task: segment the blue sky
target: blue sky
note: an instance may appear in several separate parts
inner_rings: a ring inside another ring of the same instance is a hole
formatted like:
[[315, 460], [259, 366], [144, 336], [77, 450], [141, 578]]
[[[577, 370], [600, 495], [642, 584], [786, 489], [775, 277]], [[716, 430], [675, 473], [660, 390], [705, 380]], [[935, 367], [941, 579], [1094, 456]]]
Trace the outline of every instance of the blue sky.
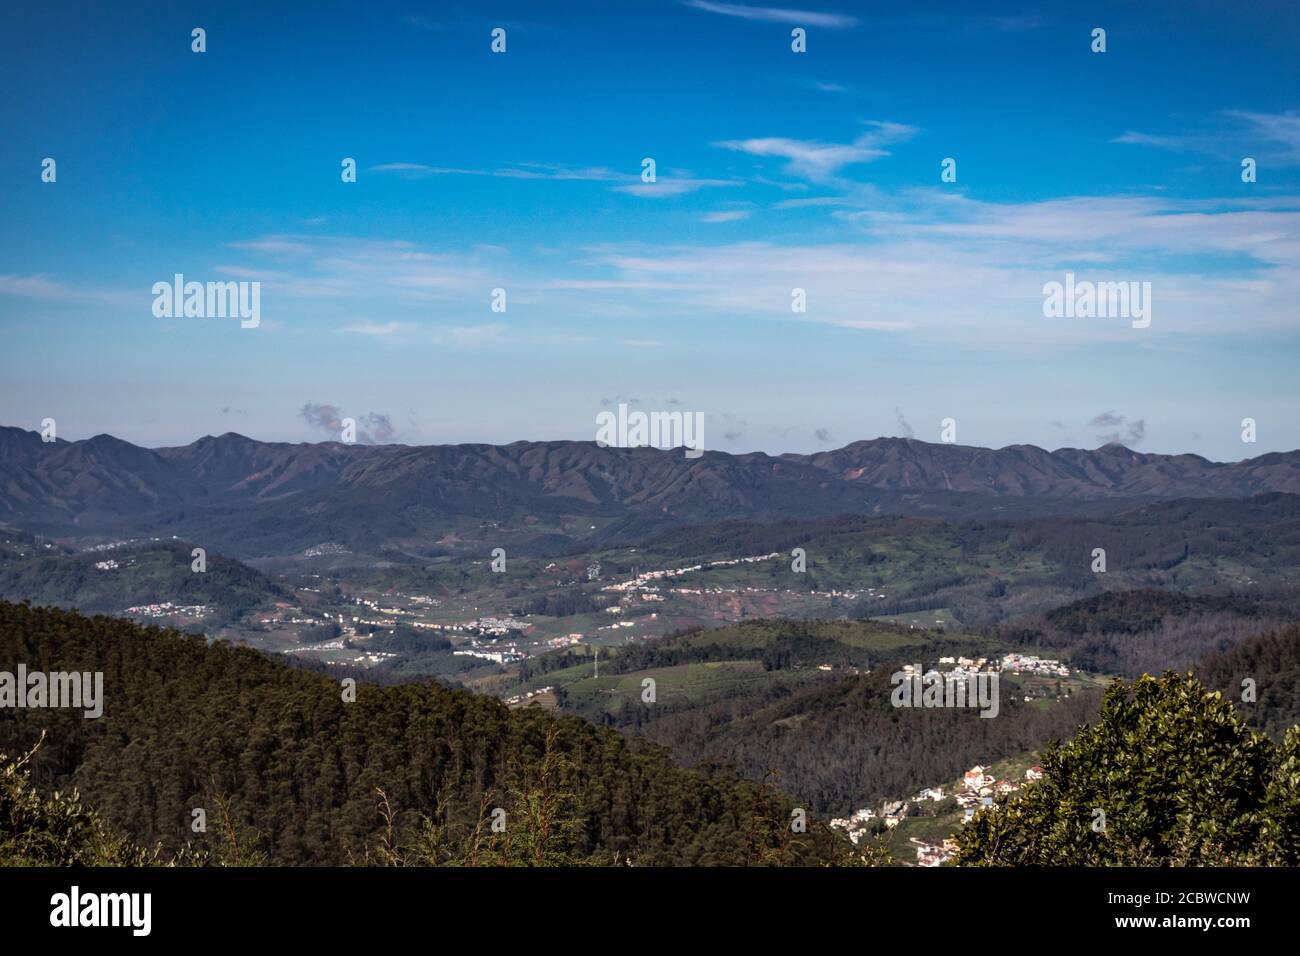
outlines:
[[[265, 440], [322, 440], [338, 415], [365, 420], [369, 434], [411, 443], [595, 437], [595, 414], [615, 404], [704, 412], [707, 448], [807, 452], [886, 434], [938, 440], [941, 419], [954, 417], [960, 444], [1092, 447], [1116, 437], [1143, 451], [1194, 452], [1225, 461], [1300, 446], [1300, 69], [1300, 17], [1294, 4], [1121, 3], [1030, 6], [970, 3], [763, 5], [666, 2], [412, 4], [133, 3], [8, 5], [0, 35], [0, 335], [0, 422], [31, 427], [52, 416], [67, 439], [105, 432], [156, 447], [232, 430]], [[1042, 287], [1069, 271], [1086, 280], [1151, 282], [1152, 321], [1044, 318]], [[262, 322], [153, 317], [151, 286], [181, 272], [191, 281], [260, 281]], [[1240, 442], [1243, 417], [1258, 421], [1258, 444]], [[1257, 159], [1258, 182], [1241, 182], [1241, 158]], [[207, 30], [207, 53], [191, 52], [191, 28]], [[792, 28], [807, 29], [807, 53], [791, 52]], [[490, 52], [492, 28], [506, 29], [506, 53]], [[342, 158], [356, 158], [357, 182], [341, 182]], [[807, 312], [791, 312], [792, 288], [807, 290]], [[940, 162], [956, 159], [957, 182], [940, 182]], [[507, 312], [490, 311], [492, 289], [506, 289]], [[57, 160], [57, 182], [41, 182], [43, 158]], [[1106, 29], [1106, 53], [1090, 51], [1093, 28]], [[643, 158], [655, 159], [657, 182], [641, 182]]]

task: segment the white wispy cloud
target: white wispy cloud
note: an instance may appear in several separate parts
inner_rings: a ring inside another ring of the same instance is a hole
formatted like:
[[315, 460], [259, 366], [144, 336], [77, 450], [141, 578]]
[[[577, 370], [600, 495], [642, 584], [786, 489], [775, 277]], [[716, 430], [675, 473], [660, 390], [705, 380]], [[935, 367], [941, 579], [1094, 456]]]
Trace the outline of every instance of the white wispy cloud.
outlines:
[[433, 175], [459, 175], [507, 178], [564, 181], [621, 181], [638, 178], [629, 173], [623, 173], [603, 167], [584, 167], [574, 168], [542, 163], [519, 163], [484, 169], [439, 166], [404, 161], [380, 164], [369, 167], [369, 171], [384, 173], [399, 173], [422, 176]]
[[66, 297], [69, 292], [62, 284], [41, 273], [27, 276], [11, 275], [0, 275], [0, 294], [47, 299]]
[[1133, 145], [1140, 145], [1175, 150], [1199, 150], [1209, 145], [1209, 140], [1203, 137], [1184, 135], [1160, 135], [1129, 131], [1111, 140], [1114, 143]]
[[829, 207], [846, 205], [850, 201], [844, 196], [820, 196], [818, 197], [805, 197], [780, 201], [774, 204], [772, 208], [778, 210], [819, 207]]
[[430, 175], [441, 172], [470, 172], [462, 170], [447, 170], [425, 164], [404, 162], [393, 162], [369, 167], [368, 170], [374, 172], [392, 172], [425, 175]]
[[0, 275], [0, 294], [41, 301], [77, 304], [121, 305], [130, 306], [152, 301], [152, 296], [136, 295], [125, 291], [99, 288], [70, 286], [42, 273], [27, 275]]
[[459, 299], [474, 295], [484, 299], [491, 288], [502, 283], [494, 275], [499, 254], [486, 251], [436, 252], [404, 240], [380, 240], [333, 236], [276, 235], [228, 243], [228, 247], [248, 253], [251, 262], [223, 264], [218, 270], [225, 274], [260, 279], [266, 292], [275, 293], [280, 302], [295, 299], [334, 300], [343, 305], [357, 300], [367, 304], [375, 300], [415, 303]]
[[717, 147], [761, 157], [775, 157], [787, 160], [786, 169], [788, 173], [815, 182], [828, 182], [845, 166], [872, 162], [890, 154], [884, 146], [909, 139], [917, 133], [916, 128], [898, 123], [872, 121], [869, 129], [849, 143], [831, 143], [782, 137], [765, 137], [715, 142]]
[[748, 210], [722, 210], [704, 213], [700, 217], [700, 221], [709, 224], [732, 222], [747, 219], [752, 213]]
[[369, 167], [374, 172], [391, 172], [414, 176], [451, 175], [485, 176], [500, 178], [557, 182], [606, 182], [613, 191], [649, 198], [664, 198], [682, 195], [704, 188], [731, 187], [741, 185], [738, 180], [702, 178], [675, 171], [659, 175], [656, 182], [643, 182], [640, 173], [624, 172], [601, 166], [576, 167], [534, 162], [516, 163], [488, 169], [474, 169], [436, 166], [406, 162], [395, 162]]
[[1193, 128], [1167, 133], [1128, 131], [1113, 139], [1113, 143], [1146, 146], [1180, 152], [1187, 152], [1227, 158], [1237, 158], [1250, 155], [1284, 165], [1300, 165], [1300, 112], [1294, 111], [1271, 113], [1226, 109], [1210, 120], [1196, 124]]
[[614, 191], [646, 198], [668, 198], [691, 193], [704, 188], [732, 187], [742, 185], [738, 180], [702, 179], [690, 177], [677, 177], [670, 175], [658, 178], [655, 182], [645, 183], [638, 179], [634, 182], [613, 187]]
[[310, 252], [312, 247], [306, 243], [279, 236], [269, 236], [257, 239], [233, 242], [228, 244], [230, 248], [249, 251], [296, 255], [301, 255]]
[[714, 2], [710, 0], [681, 0], [683, 5], [701, 11], [754, 21], [775, 22], [798, 26], [814, 26], [835, 29], [845, 29], [857, 26], [859, 21], [856, 17], [837, 13], [827, 13], [797, 9], [765, 7], [732, 3]]
[[1248, 129], [1268, 142], [1280, 147], [1279, 154], [1291, 163], [1300, 162], [1300, 112], [1290, 111], [1279, 114], [1274, 114], [1240, 111], [1227, 111], [1226, 115], [1246, 124]]
[[291, 280], [291, 274], [285, 271], [232, 265], [219, 265], [215, 267], [218, 273], [238, 279], [268, 283], [284, 282]]
[[[417, 340], [468, 348], [501, 348], [569, 341], [591, 321], [636, 323], [612, 341], [652, 344], [663, 316], [814, 323], [925, 340], [959, 341], [973, 349], [1037, 351], [1122, 341], [1136, 348], [1176, 348], [1186, 336], [1238, 335], [1244, 316], [1255, 333], [1296, 332], [1300, 324], [1300, 197], [1256, 196], [1198, 200], [1148, 196], [1072, 197], [1021, 203], [990, 203], [935, 187], [894, 193], [858, 190], [786, 200], [782, 208], [827, 206], [827, 240], [793, 243], [774, 233], [767, 241], [566, 245], [525, 256], [491, 245], [450, 251], [408, 241], [287, 235], [253, 237], [230, 245], [248, 258], [221, 269], [267, 275], [266, 298], [288, 313], [379, 342]], [[1043, 283], [1060, 280], [1066, 270], [1085, 280], [1152, 282], [1153, 326], [1141, 333], [1124, 322], [1051, 321], [1042, 317]], [[0, 277], [0, 292], [57, 295], [66, 292], [47, 277]], [[732, 222], [758, 207], [722, 204], [695, 213], [711, 222]], [[499, 285], [509, 291], [510, 322], [489, 312], [490, 291]], [[790, 291], [806, 289], [807, 313], [792, 312]], [[356, 320], [357, 315], [383, 315], [383, 320]]]
[[[1184, 336], [1239, 335], [1239, 316], [1249, 316], [1250, 328], [1259, 333], [1300, 331], [1300, 198], [1271, 200], [1271, 209], [1249, 200], [1177, 201], [1136, 197], [1084, 197], [1029, 203], [989, 203], [953, 198], [936, 190], [897, 197], [888, 211], [840, 212], [843, 221], [862, 231], [857, 239], [811, 244], [764, 242], [596, 249], [587, 258], [634, 297], [628, 306], [649, 320], [664, 313], [821, 323], [846, 328], [958, 340], [977, 348], [1028, 350], [1092, 345], [1104, 341], [1123, 341], [1140, 348], [1175, 348]], [[1152, 282], [1153, 325], [1141, 333], [1122, 321], [1055, 322], [1042, 317], [1043, 283], [1060, 280], [1068, 269], [1084, 280]], [[791, 311], [791, 289], [806, 291], [807, 313]]]

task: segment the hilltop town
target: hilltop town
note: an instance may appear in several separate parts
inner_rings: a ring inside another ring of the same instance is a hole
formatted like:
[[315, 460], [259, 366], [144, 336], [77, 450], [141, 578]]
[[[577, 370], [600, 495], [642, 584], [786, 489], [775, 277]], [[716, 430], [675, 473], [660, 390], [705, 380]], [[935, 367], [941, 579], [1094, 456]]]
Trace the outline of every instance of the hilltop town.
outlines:
[[[977, 764], [964, 773], [960, 779], [949, 784], [925, 788], [908, 798], [883, 801], [876, 806], [857, 809], [847, 817], [831, 819], [830, 825], [846, 834], [855, 845], [884, 837], [898, 861], [907, 865], [933, 867], [948, 864], [955, 852], [955, 833], [978, 812], [996, 812], [998, 797], [1011, 797], [1043, 777], [1043, 768], [1036, 763], [1021, 768], [1019, 761], [1003, 761], [995, 772], [994, 767]], [[896, 832], [902, 832], [903, 839], [887, 839]], [[914, 861], [908, 858], [908, 852], [914, 853]], [[912, 830], [924, 835], [912, 835]]]

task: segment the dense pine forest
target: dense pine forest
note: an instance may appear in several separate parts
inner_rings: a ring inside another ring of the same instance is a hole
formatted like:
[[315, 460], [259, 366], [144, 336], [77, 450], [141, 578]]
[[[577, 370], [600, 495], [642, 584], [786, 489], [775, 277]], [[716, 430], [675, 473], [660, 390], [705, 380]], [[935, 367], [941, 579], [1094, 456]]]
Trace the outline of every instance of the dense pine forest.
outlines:
[[[102, 671], [105, 713], [87, 720], [79, 709], [0, 709], [0, 864], [225, 865], [873, 865], [888, 860], [878, 843], [854, 848], [816, 819], [823, 808], [838, 810], [846, 793], [888, 796], [954, 776], [981, 750], [1030, 750], [1046, 739], [1046, 780], [980, 814], [960, 836], [959, 864], [1294, 864], [1300, 861], [1300, 731], [1300, 626], [1256, 635], [1206, 657], [1192, 674], [1116, 682], [1100, 701], [1091, 693], [1041, 709], [1009, 702], [997, 721], [945, 708], [901, 713], [888, 705], [887, 666], [864, 675], [665, 712], [648, 722], [615, 719], [631, 737], [575, 716], [555, 718], [538, 708], [511, 710], [496, 699], [426, 682], [349, 688], [348, 676], [292, 667], [252, 650], [115, 619], [0, 602], [0, 660], [24, 663], [29, 671]], [[1081, 607], [1053, 619], [1060, 631], [1086, 630], [1096, 618], [1114, 635], [1151, 607], [1139, 595], [1112, 612]], [[695, 657], [702, 635], [688, 631], [654, 652]], [[803, 625], [833, 635], [855, 624]], [[680, 766], [653, 739], [673, 739]], [[805, 808], [807, 827], [790, 826]], [[1093, 827], [1099, 809], [1109, 830]]]
[[1130, 678], [1193, 666], [1206, 655], [1224, 651], [1241, 640], [1282, 629], [1300, 617], [1300, 593], [1292, 586], [1191, 594], [1148, 588], [1126, 591], [1109, 591], [1038, 614], [1030, 615], [987, 629], [990, 636], [1025, 647], [1027, 651], [1069, 660], [1073, 666], [1097, 673], [1116, 674]]
[[[731, 775], [681, 769], [662, 750], [571, 717], [555, 719], [535, 709], [512, 712], [496, 699], [447, 689], [432, 682], [383, 688], [362, 684], [349, 704], [338, 681], [275, 662], [258, 652], [105, 618], [0, 602], [0, 660], [25, 662], [29, 670], [104, 672], [104, 717], [86, 720], [78, 710], [5, 710], [0, 713], [0, 751], [10, 756], [9, 786], [43, 794], [76, 788], [108, 829], [161, 852], [159, 857], [291, 864], [511, 862], [728, 865], [827, 862], [838, 858], [848, 846], [812, 820], [805, 833], [790, 832], [792, 804], [769, 782], [759, 787]], [[13, 799], [0, 808], [6, 830], [17, 827]], [[194, 832], [195, 809], [205, 811], [207, 832]], [[12, 767], [39, 742], [21, 770]]]
[[[1196, 668], [1197, 676], [1205, 686], [1222, 694], [1225, 699], [1237, 702], [1237, 708], [1249, 726], [1280, 742], [1287, 730], [1300, 723], [1300, 624], [1248, 637], [1225, 650], [1208, 654]], [[1253, 698], [1249, 701], [1243, 700], [1243, 695]]]

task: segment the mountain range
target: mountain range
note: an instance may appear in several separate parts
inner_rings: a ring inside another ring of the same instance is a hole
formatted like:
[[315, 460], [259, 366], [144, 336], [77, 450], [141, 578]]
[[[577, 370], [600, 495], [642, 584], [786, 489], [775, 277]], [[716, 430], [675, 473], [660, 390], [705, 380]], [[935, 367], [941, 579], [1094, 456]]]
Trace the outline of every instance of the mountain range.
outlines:
[[810, 455], [710, 452], [691, 460], [680, 450], [601, 447], [592, 442], [563, 441], [425, 446], [260, 442], [235, 433], [204, 437], [186, 446], [147, 449], [105, 434], [74, 442], [46, 442], [34, 431], [0, 426], [0, 522], [32, 532], [71, 537], [171, 534], [208, 542], [240, 558], [290, 554], [326, 541], [357, 550], [454, 548], [458, 533], [487, 524], [527, 529], [534, 545], [636, 539], [668, 527], [727, 518], [754, 520], [858, 514], [927, 514], [951, 519], [1103, 513], [1136, 503], [1181, 498], [1246, 497], [1267, 492], [1300, 493], [1300, 451], [1272, 453], [1234, 463], [1215, 463], [1199, 456], [1143, 454], [1113, 443], [1094, 450], [1064, 448], [1051, 452], [1028, 444], [991, 449], [881, 437]]

